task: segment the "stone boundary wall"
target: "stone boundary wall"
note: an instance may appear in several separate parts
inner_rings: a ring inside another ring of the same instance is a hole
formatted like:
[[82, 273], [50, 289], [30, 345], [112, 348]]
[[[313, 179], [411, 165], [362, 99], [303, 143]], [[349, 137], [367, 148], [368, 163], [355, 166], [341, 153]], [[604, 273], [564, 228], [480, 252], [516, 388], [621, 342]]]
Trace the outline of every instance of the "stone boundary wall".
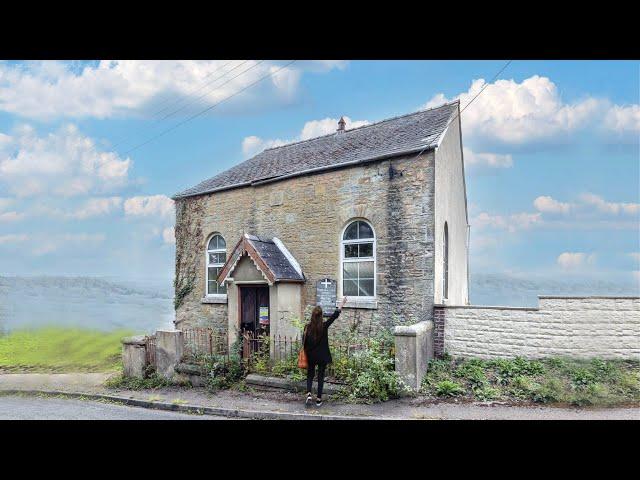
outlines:
[[455, 357], [496, 358], [512, 358], [516, 356], [531, 358], [551, 357], [640, 359], [640, 297], [615, 297], [593, 296], [576, 297], [560, 296], [539, 296], [539, 308], [487, 306], [448, 306], [438, 305], [434, 307], [434, 347], [436, 356], [442, 356], [445, 352]]

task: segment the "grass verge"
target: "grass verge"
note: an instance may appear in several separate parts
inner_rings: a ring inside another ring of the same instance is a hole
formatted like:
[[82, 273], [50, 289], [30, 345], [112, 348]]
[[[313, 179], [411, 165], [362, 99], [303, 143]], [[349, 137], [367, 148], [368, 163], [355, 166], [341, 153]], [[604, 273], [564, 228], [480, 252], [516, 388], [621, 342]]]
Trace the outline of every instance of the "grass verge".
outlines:
[[132, 333], [124, 330], [119, 331], [105, 332], [83, 329], [75, 329], [50, 327], [41, 329], [13, 331], [6, 335], [0, 337], [0, 373], [53, 373], [76, 372], [107, 372], [121, 370], [121, 339]]
[[640, 405], [640, 362], [634, 361], [591, 359], [585, 360], [554, 358], [539, 360], [527, 360], [522, 358], [490, 360], [445, 358], [431, 361], [421, 389], [421, 394], [435, 398], [453, 398], [480, 401], [503, 401], [514, 403], [568, 404], [578, 406], [605, 406]]

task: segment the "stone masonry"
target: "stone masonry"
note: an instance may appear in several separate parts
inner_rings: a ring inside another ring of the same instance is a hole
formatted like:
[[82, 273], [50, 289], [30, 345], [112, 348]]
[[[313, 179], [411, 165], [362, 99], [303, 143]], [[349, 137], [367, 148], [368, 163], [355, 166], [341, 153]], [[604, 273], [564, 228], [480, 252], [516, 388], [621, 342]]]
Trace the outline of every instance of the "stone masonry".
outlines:
[[227, 190], [198, 196], [176, 199], [176, 327], [209, 326], [226, 330], [227, 303], [210, 303], [205, 298], [205, 243], [212, 233], [219, 233], [226, 239], [228, 255], [244, 232], [260, 236], [280, 238], [300, 264], [306, 277], [303, 293], [303, 307], [315, 305], [315, 286], [317, 280], [326, 277], [338, 279], [340, 271], [340, 235], [347, 223], [356, 218], [364, 218], [370, 222], [375, 231], [377, 242], [377, 309], [345, 309], [338, 328], [360, 320], [360, 330], [376, 329], [381, 325], [408, 324], [430, 319], [433, 307], [433, 287], [434, 151], [429, 151], [417, 158], [413, 155], [287, 179], [276, 182]]
[[[561, 297], [539, 296], [539, 308], [462, 306], [437, 306], [434, 320], [436, 333], [434, 339], [436, 355], [442, 355], [443, 351], [455, 357], [492, 358], [511, 358], [517, 356], [532, 358], [557, 356], [562, 357], [640, 359], [640, 297]], [[440, 331], [444, 333], [443, 350], [439, 350]]]

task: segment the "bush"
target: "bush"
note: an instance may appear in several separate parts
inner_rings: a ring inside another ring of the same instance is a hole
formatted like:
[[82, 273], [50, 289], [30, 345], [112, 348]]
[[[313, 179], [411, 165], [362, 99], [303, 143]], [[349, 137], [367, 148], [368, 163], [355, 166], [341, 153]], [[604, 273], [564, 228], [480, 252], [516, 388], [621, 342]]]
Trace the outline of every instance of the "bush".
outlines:
[[560, 379], [553, 377], [544, 381], [538, 390], [533, 393], [533, 401], [540, 403], [562, 402], [565, 398], [565, 387]]
[[421, 388], [421, 392], [430, 396], [447, 397], [463, 395], [470, 399], [485, 401], [500, 398], [517, 402], [528, 401], [540, 403], [566, 403], [579, 406], [592, 405], [606, 406], [619, 404], [640, 403], [640, 362], [595, 359], [589, 360], [579, 360], [563, 358], [555, 358], [540, 360], [529, 360], [521, 358], [485, 361], [477, 359], [449, 359], [430, 360]]
[[130, 390], [138, 390], [157, 389], [171, 386], [175, 384], [167, 379], [159, 375], [155, 371], [144, 378], [126, 377], [123, 375], [119, 375], [109, 378], [105, 383], [106, 388]]
[[343, 379], [350, 385], [346, 395], [347, 399], [352, 400], [364, 399], [368, 401], [380, 400], [385, 401], [392, 397], [398, 396], [401, 392], [405, 391], [406, 387], [400, 379], [394, 369], [394, 358], [390, 344], [389, 338], [393, 339], [393, 335], [389, 332], [382, 331], [369, 341], [366, 348], [353, 354], [353, 361], [344, 365], [341, 375], [344, 375]]
[[448, 380], [440, 381], [436, 386], [436, 394], [439, 396], [453, 396], [462, 395], [465, 393], [465, 389], [461, 385], [456, 382]]

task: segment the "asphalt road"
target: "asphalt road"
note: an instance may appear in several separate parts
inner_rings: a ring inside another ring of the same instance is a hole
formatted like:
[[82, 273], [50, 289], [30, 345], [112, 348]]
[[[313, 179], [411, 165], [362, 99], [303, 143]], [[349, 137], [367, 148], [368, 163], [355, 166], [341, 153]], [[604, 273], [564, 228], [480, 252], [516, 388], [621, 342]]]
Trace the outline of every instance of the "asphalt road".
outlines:
[[207, 415], [195, 415], [158, 410], [153, 410], [108, 403], [72, 399], [52, 398], [42, 398], [22, 396], [0, 396], [0, 420], [227, 420], [227, 418]]

